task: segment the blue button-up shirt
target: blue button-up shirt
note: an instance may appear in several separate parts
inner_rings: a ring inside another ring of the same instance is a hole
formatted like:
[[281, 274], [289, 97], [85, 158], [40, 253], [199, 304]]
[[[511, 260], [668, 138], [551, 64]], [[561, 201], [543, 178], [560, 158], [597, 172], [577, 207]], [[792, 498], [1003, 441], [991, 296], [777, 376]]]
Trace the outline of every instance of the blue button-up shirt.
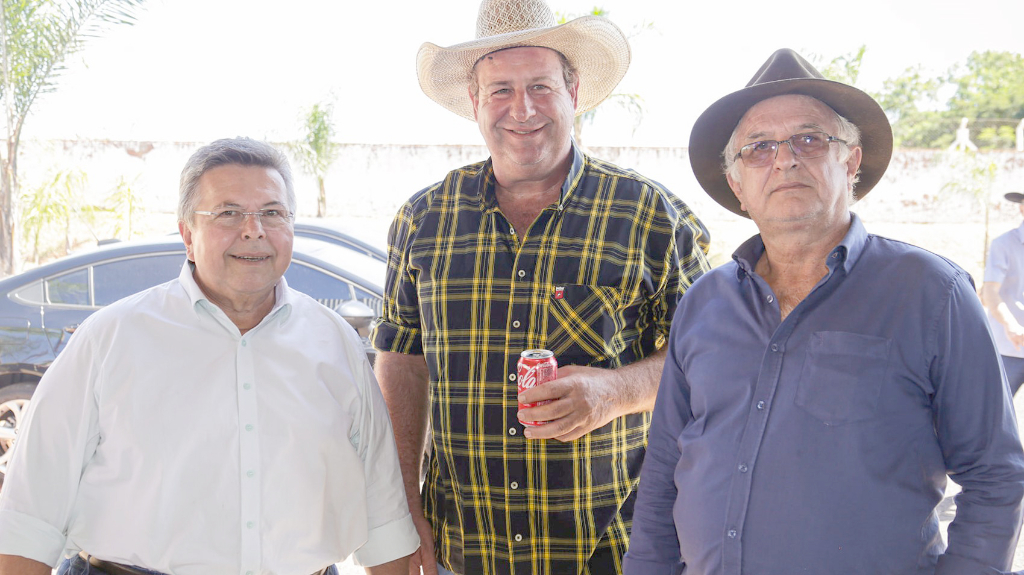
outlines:
[[[827, 257], [827, 274], [784, 320], [770, 286], [753, 271], [765, 248], [757, 235], [734, 253], [734, 261], [703, 276], [682, 298], [673, 323], [668, 357], [655, 409], [625, 570], [626, 575], [679, 574], [686, 564], [686, 575], [901, 574], [992, 574], [1009, 568], [1020, 528], [1024, 487], [1024, 460], [1010, 397], [981, 306], [968, 274], [951, 262], [912, 245], [867, 234], [856, 215], [845, 238]], [[963, 487], [944, 550], [935, 508], [942, 498], [948, 475]]]

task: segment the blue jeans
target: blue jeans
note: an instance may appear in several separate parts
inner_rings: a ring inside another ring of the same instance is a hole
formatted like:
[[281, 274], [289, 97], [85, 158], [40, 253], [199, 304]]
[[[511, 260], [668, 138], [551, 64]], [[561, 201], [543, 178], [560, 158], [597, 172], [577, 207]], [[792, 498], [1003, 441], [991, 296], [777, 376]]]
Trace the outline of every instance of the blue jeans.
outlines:
[[437, 564], [437, 567], [438, 575], [459, 575], [449, 570], [448, 570], [441, 565], [442, 564]]
[[[70, 559], [65, 559], [59, 566], [55, 575], [107, 575], [106, 572], [90, 565], [86, 560], [77, 555]], [[336, 566], [332, 564], [328, 569], [325, 575], [338, 575], [338, 571]], [[135, 567], [137, 569], [155, 575], [164, 575], [160, 572], [148, 570]]]

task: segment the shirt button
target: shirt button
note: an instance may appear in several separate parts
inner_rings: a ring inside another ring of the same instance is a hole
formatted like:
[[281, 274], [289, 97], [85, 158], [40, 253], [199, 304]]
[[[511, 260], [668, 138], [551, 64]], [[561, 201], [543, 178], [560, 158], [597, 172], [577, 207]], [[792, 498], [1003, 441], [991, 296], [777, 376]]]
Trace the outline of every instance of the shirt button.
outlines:
[[509, 375], [509, 380], [511, 381], [515, 381], [516, 379], [516, 374], [514, 373], [510, 374]]
[[248, 431], [252, 431], [254, 428], [254, 426], [250, 424], [248, 424], [245, 426], [245, 430]]
[[773, 352], [777, 352], [778, 350], [778, 345], [773, 343], [771, 346], [771, 349]]
[[748, 469], [747, 465], [741, 463], [738, 467], [738, 469], [741, 473], [745, 473], [749, 470]]
[[508, 431], [510, 435], [516, 435], [517, 431], [516, 432], [516, 428], [512, 427], [508, 429]]
[[241, 342], [241, 346], [244, 347], [248, 346], [247, 345], [247, 341], [246, 340], [242, 340]]
[[510, 227], [509, 229], [509, 233], [511, 234], [515, 234], [515, 231], [514, 227]]
[[247, 477], [251, 478], [254, 477], [255, 473], [253, 470], [250, 470], [246, 472]]
[[774, 296], [772, 295], [768, 295], [766, 299], [768, 303], [772, 303], [774, 300]]
[[520, 269], [519, 271], [518, 269], [518, 277], [521, 278], [525, 277], [526, 273], [525, 270]]
[[251, 571], [246, 571], [246, 575], [254, 575], [254, 572], [250, 570]]
[[831, 257], [834, 259], [838, 257], [838, 252], [835, 252], [831, 254]]
[[249, 383], [244, 383], [243, 385], [243, 389], [247, 390], [251, 389], [251, 384]]
[[514, 481], [510, 484], [511, 489], [516, 490], [514, 489], [518, 489], [518, 483]]
[[729, 529], [731, 530], [728, 530], [727, 535], [730, 539], [734, 539], [736, 538], [738, 534], [737, 530], [733, 529]]
[[520, 542], [523, 540], [523, 536], [521, 534], [517, 534], [513, 537], [516, 542]]
[[764, 410], [765, 408], [765, 403], [763, 400], [757, 402], [756, 406], [758, 410]]
[[255, 523], [251, 521], [250, 521], [246, 523], [246, 527], [250, 529], [252, 529], [255, 525]]
[[520, 323], [518, 320], [514, 320], [511, 325], [515, 328], [519, 328], [520, 327]]

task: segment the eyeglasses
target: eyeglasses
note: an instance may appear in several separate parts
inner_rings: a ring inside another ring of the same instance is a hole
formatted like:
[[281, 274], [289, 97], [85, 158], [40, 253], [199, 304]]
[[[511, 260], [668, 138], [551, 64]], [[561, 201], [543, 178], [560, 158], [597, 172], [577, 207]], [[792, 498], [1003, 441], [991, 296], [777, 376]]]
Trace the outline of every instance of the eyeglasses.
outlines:
[[264, 229], [282, 228], [288, 225], [294, 217], [293, 213], [278, 209], [267, 209], [251, 212], [247, 212], [231, 209], [216, 211], [193, 211], [194, 214], [209, 216], [213, 217], [212, 224], [224, 229], [236, 229], [242, 227], [246, 216], [256, 216]]
[[762, 167], [775, 161], [780, 144], [787, 143], [795, 157], [806, 159], [810, 159], [823, 156], [828, 152], [830, 143], [835, 142], [846, 144], [845, 140], [835, 138], [823, 132], [809, 132], [794, 135], [785, 140], [768, 140], [753, 142], [742, 147], [734, 159], [742, 159], [746, 167]]

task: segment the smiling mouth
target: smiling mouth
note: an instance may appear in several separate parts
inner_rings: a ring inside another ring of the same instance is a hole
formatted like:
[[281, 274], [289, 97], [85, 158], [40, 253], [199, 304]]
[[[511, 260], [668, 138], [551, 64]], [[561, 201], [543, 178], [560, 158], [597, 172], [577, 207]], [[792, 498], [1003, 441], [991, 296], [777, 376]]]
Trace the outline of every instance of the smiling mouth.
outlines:
[[249, 262], [260, 262], [269, 259], [269, 256], [231, 256], [237, 259]]

